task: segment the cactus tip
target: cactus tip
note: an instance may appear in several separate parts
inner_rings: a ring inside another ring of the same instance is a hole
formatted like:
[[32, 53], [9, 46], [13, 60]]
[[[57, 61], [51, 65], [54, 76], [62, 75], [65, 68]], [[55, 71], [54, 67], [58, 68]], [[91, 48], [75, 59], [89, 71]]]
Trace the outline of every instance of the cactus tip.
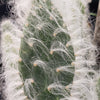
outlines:
[[49, 87], [47, 87], [48, 91], [50, 91], [52, 89]]
[[70, 87], [66, 86], [65, 89], [68, 89]]
[[29, 100], [27, 96], [24, 97], [26, 98], [24, 99]]
[[39, 8], [42, 8], [42, 5], [39, 5]]
[[66, 24], [63, 24], [63, 27], [66, 27]]
[[24, 83], [21, 83], [21, 86], [24, 86]]
[[53, 54], [53, 50], [51, 50], [50, 52], [51, 56]]
[[46, 2], [46, 0], [42, 0], [45, 2]]
[[56, 72], [60, 72], [60, 69], [58, 68], [57, 67]]
[[33, 85], [34, 81], [32, 78], [30, 81]]
[[22, 62], [22, 59], [20, 58], [19, 57], [18, 62]]
[[29, 46], [32, 47], [33, 45], [33, 43], [29, 43]]
[[27, 27], [30, 25], [28, 23], [24, 25]]
[[70, 64], [73, 66], [75, 66], [75, 63], [73, 62]]
[[56, 33], [54, 33], [53, 35], [55, 38], [56, 34]]
[[41, 27], [37, 27], [38, 30], [41, 30]]
[[38, 65], [35, 63], [32, 65], [35, 67]]
[[69, 44], [67, 42], [66, 47], [69, 47]]
[[75, 56], [78, 56], [78, 54], [75, 54]]
[[50, 20], [53, 20], [53, 18], [54, 17], [50, 16]]

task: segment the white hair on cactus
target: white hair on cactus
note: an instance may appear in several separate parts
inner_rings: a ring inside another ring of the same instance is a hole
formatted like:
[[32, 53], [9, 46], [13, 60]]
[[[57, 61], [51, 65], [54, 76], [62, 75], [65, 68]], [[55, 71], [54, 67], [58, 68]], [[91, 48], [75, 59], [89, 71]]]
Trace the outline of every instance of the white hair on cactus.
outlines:
[[[73, 45], [76, 58], [75, 62], [71, 63], [74, 67], [75, 65], [75, 75], [73, 83], [65, 87], [63, 86], [59, 83], [50, 84], [48, 87], [48, 91], [56, 95], [60, 94], [60, 95], [64, 96], [64, 98], [60, 100], [98, 100], [97, 98], [96, 87], [97, 73], [92, 69], [92, 65], [95, 65], [95, 54], [94, 52], [96, 48], [95, 47], [91, 42], [90, 34], [87, 34], [90, 32], [90, 28], [88, 26], [87, 21], [88, 17], [87, 17], [86, 13], [82, 13], [81, 9], [82, 6], [86, 8], [87, 2], [86, 0], [62, 0], [56, 1], [58, 0], [52, 0], [52, 1], [57, 8], [61, 14], [65, 23], [68, 28], [68, 34], [70, 35], [71, 39], [69, 43], [70, 45], [70, 43]], [[7, 90], [6, 88], [7, 98], [9, 100], [23, 100], [28, 98], [24, 95], [23, 84], [23, 83], [20, 77], [18, 69], [18, 59], [20, 63], [23, 60], [18, 56], [19, 54], [20, 40], [19, 36], [23, 37], [23, 33], [8, 21], [6, 21], [2, 23], [2, 33], [3, 31], [2, 40], [3, 38], [2, 45], [3, 57], [3, 61], [5, 65], [5, 72], [6, 82]], [[17, 8], [17, 13], [19, 17], [17, 21], [22, 27], [26, 22], [27, 24], [26, 20], [32, 6], [31, 0], [16, 0], [15, 5], [16, 10]], [[50, 55], [54, 53], [52, 52], [63, 52], [68, 55], [68, 52], [64, 45], [59, 42], [54, 42], [51, 47]], [[30, 87], [31, 87], [33, 95], [37, 94], [32, 85], [35, 81], [32, 79], [28, 79], [26, 80], [25, 81], [25, 87], [26, 91], [32, 99], [33, 99], [30, 94], [29, 86]], [[46, 7], [46, 11], [50, 14], [50, 19], [52, 20], [54, 19], [58, 25], [60, 29], [60, 30], [56, 29], [54, 34], [52, 35], [56, 36], [60, 31], [66, 31], [60, 26], [55, 17]], [[63, 71], [61, 72], [69, 72], [74, 73], [70, 68], [65, 68], [65, 66], [61, 66], [60, 68], [59, 65], [55, 72]], [[50, 26], [48, 23], [44, 23], [39, 18], [40, 22], [36, 27], [34, 27], [40, 30], [42, 29], [42, 28]], [[33, 62], [34, 67], [41, 64], [43, 66], [38, 66], [44, 68], [45, 70], [46, 63], [41, 60], [35, 60], [37, 61]], [[33, 38], [34, 41], [28, 41], [30, 46], [34, 46], [35, 42]], [[68, 95], [68, 93], [64, 88], [69, 90], [72, 89], [71, 91], [71, 95]], [[39, 43], [41, 43], [44, 47], [44, 44], [40, 41], [39, 40], [37, 45], [41, 45]], [[35, 11], [31, 10], [31, 13], [35, 15]], [[30, 31], [29, 34], [33, 34]], [[42, 8], [41, 4], [39, 7]], [[89, 73], [94, 75], [89, 75]], [[81, 8], [80, 5], [80, 4], [82, 4]], [[19, 89], [17, 91], [16, 87], [17, 88]], [[28, 26], [28, 24], [25, 25]]]
[[[90, 31], [91, 30], [89, 26], [88, 25], [87, 20], [88, 22], [87, 3], [90, 1], [84, 0], [63, 0], [55, 1], [57, 0], [52, 0], [53, 3], [57, 9], [58, 9], [62, 16], [64, 21], [68, 28], [68, 32], [71, 38], [71, 42], [74, 48], [74, 52], [76, 56], [75, 61], [72, 65], [76, 66], [75, 67], [75, 74], [73, 83], [71, 88], [71, 95], [70, 97], [66, 97], [63, 99], [61, 100], [98, 100], [98, 98], [96, 88], [96, 82], [98, 78], [97, 75], [99, 74], [91, 67], [96, 64], [95, 58], [96, 60], [95, 52], [96, 48], [92, 43], [92, 41]], [[89, 74], [93, 74], [92, 76]]]
[[5, 66], [5, 70], [4, 74], [6, 83], [6, 87], [5, 91], [7, 98], [7, 100], [25, 100], [26, 96], [24, 95], [24, 91], [23, 87], [24, 85], [20, 77], [20, 74], [18, 68], [18, 61], [20, 61], [19, 55], [20, 39], [21, 38], [19, 38], [22, 33], [20, 33], [22, 32], [15, 27], [17, 26], [14, 26], [11, 22], [7, 20], [7, 21], [2, 22], [1, 26], [2, 28], [2, 43], [1, 43], [3, 58], [2, 56], [3, 65]]

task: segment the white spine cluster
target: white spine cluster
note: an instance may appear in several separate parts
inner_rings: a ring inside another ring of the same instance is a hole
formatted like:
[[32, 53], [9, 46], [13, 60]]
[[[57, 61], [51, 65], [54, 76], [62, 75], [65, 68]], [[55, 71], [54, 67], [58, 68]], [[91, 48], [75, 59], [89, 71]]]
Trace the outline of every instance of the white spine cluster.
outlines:
[[55, 1], [57, 0], [52, 0], [53, 3], [60, 12], [66, 25], [67, 25], [69, 34], [71, 38], [71, 42], [74, 48], [74, 52], [76, 57], [75, 58], [75, 62], [72, 63], [73, 66], [75, 66], [75, 73], [74, 80], [71, 86], [71, 95], [70, 97], [66, 97], [63, 99], [61, 100], [98, 100], [98, 98], [96, 90], [97, 78], [98, 72], [94, 71], [92, 67], [96, 64], [95, 57], [95, 53], [96, 47], [92, 44], [91, 35], [90, 31], [91, 31], [90, 27], [89, 27], [87, 22], [88, 20], [88, 14], [87, 7], [88, 1], [86, 0], [63, 0]]

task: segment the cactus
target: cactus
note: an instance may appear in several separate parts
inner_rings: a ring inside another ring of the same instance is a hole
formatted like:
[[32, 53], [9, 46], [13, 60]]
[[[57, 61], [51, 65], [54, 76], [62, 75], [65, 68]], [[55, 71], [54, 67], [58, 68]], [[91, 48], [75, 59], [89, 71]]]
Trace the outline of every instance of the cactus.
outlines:
[[[3, 34], [3, 40], [2, 44], [3, 48], [3, 61], [5, 65], [6, 86], [7, 86], [6, 92], [7, 96], [7, 100], [11, 100], [12, 97], [15, 100], [43, 100], [41, 99], [48, 100], [98, 100], [99, 89], [97, 86], [97, 82], [100, 77], [98, 72], [92, 68], [96, 66], [95, 57], [95, 53], [96, 47], [92, 44], [91, 33], [91, 29], [88, 23], [87, 24], [88, 19], [87, 2], [86, 0], [58, 0], [60, 1], [52, 0], [32, 0], [24, 2], [24, 4], [18, 3], [24, 0], [16, 1], [16, 6], [15, 6], [18, 11], [17, 13], [20, 18], [16, 20], [18, 25], [20, 25], [18, 28], [9, 22], [2, 24]], [[4, 25], [11, 26], [10, 29]], [[8, 30], [7, 32], [4, 30]], [[5, 62], [5, 58], [7, 59]], [[30, 5], [28, 6], [25, 5]], [[21, 39], [21, 44], [20, 42]]]
[[6, 77], [4, 77], [6, 82], [5, 83], [5, 88], [4, 92], [7, 98], [5, 99], [8, 100], [25, 100], [26, 98], [25, 94], [24, 96], [24, 91], [23, 84], [22, 80], [21, 80], [18, 68], [19, 52], [20, 42], [21, 42], [20, 38], [22, 34], [22, 32], [14, 25], [8, 20], [4, 21], [3, 21], [1, 25], [2, 29], [2, 40], [1, 44], [2, 52], [3, 55], [2, 60], [4, 68], [5, 72], [4, 70], [4, 75], [2, 75]]
[[72, 60], [73, 62], [75, 58], [74, 56], [73, 47], [68, 42], [70, 41], [70, 37], [68, 34], [67, 28], [64, 23], [60, 14], [54, 7], [51, 2], [51, 0], [33, 0], [33, 4], [28, 19], [27, 24], [25, 24], [24, 32], [23, 35], [21, 43], [20, 51], [20, 55], [21, 59], [19, 62], [19, 68], [24, 84], [25, 93], [28, 97], [31, 100], [35, 99], [38, 100], [43, 100], [41, 99], [48, 100], [61, 100], [59, 99], [65, 96], [63, 95], [70, 95], [70, 91], [67, 90], [66, 87], [68, 84], [72, 82], [73, 78], [74, 69], [72, 65], [71, 66]]
[[[63, 0], [64, 2], [64, 5], [63, 2], [61, 1], [60, 0], [57, 4], [56, 1], [57, 0], [53, 0], [54, 4], [58, 9], [61, 13], [65, 23], [66, 24], [70, 34], [72, 46], [73, 46], [75, 55], [78, 55], [75, 57], [75, 61], [74, 63], [75, 67], [75, 71], [73, 83], [72, 85], [69, 85], [69, 88], [71, 88], [71, 96], [66, 98], [65, 100], [98, 100], [98, 94], [97, 96], [96, 86], [99, 74], [98, 71], [94, 70], [94, 65], [96, 68], [96, 57], [95, 53], [96, 47], [97, 46], [93, 45], [92, 37], [91, 33], [92, 33], [91, 29], [87, 22], [88, 22], [88, 16], [89, 14], [87, 8], [87, 0]], [[65, 10], [63, 9], [63, 5], [65, 8]], [[61, 5], [60, 7], [58, 6]], [[70, 13], [69, 11], [70, 8]]]

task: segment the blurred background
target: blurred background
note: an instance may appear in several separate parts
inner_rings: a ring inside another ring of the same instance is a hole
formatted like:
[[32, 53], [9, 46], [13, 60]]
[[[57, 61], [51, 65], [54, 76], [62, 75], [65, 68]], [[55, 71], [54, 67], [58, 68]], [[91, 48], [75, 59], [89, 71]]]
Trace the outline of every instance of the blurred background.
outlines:
[[90, 16], [90, 23], [91, 23], [93, 27], [93, 31], [95, 27], [96, 17], [98, 6], [99, 0], [92, 0], [91, 4], [90, 2], [89, 4]]

